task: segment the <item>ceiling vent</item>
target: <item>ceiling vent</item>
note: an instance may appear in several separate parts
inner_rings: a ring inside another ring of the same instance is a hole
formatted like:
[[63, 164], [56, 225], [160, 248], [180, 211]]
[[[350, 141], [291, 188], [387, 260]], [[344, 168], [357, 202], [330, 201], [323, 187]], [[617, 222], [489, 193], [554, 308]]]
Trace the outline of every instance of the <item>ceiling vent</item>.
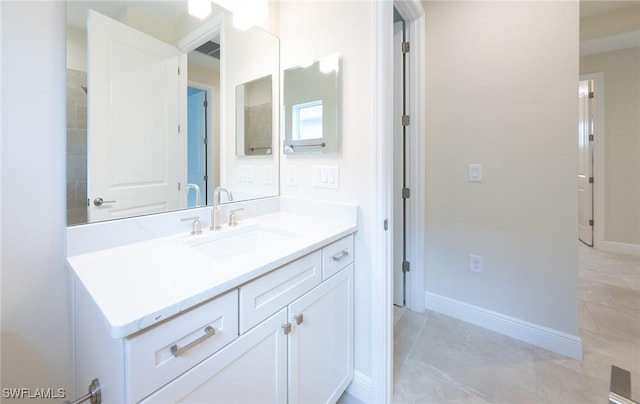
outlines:
[[208, 41], [194, 50], [211, 57], [218, 59], [220, 59], [220, 46], [218, 43], [212, 41]]

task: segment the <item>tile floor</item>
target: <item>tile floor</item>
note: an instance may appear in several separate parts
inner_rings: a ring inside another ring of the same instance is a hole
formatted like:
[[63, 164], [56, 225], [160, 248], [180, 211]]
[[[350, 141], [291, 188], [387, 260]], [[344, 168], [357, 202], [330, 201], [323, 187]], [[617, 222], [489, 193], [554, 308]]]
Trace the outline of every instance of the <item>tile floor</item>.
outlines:
[[611, 365], [615, 364], [632, 372], [632, 398], [640, 402], [640, 257], [612, 254], [592, 249], [580, 244], [579, 249], [580, 265], [579, 269], [580, 333], [583, 343], [584, 361], [576, 361], [499, 334], [433, 312], [417, 313], [401, 308], [394, 308], [395, 333], [394, 346], [395, 365], [394, 374], [394, 403], [407, 403], [607, 403]]

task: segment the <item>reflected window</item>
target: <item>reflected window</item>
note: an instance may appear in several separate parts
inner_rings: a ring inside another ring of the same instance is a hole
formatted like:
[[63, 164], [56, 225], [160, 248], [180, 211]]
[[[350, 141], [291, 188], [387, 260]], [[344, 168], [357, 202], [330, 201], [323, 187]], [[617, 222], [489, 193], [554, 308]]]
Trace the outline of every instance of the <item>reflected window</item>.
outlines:
[[323, 135], [322, 123], [323, 119], [323, 104], [322, 100], [319, 100], [310, 102], [293, 105], [292, 118], [293, 116], [293, 140], [302, 140], [321, 139]]

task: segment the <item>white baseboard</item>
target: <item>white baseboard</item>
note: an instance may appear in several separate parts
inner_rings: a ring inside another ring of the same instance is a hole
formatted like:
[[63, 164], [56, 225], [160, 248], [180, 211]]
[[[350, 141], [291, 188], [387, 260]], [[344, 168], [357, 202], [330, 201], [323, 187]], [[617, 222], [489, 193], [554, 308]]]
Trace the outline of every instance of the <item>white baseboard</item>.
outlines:
[[616, 253], [625, 254], [629, 255], [640, 256], [640, 245], [634, 244], [630, 244], [608, 241], [603, 241], [602, 244], [601, 249], [605, 251]]
[[569, 334], [498, 313], [429, 292], [425, 292], [425, 301], [427, 309], [485, 328], [574, 359], [582, 360], [583, 351], [580, 337]]
[[372, 396], [372, 382], [371, 378], [367, 376], [356, 370], [354, 370], [354, 376], [353, 380], [347, 388], [347, 392], [351, 395], [356, 398], [360, 401], [364, 403], [370, 403]]

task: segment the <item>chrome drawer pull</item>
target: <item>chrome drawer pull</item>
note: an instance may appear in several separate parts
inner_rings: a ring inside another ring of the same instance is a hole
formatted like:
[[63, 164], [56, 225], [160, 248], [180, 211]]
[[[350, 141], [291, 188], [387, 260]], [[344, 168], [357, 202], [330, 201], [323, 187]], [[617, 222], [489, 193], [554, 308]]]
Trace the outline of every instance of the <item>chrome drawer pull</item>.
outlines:
[[215, 329], [211, 326], [207, 326], [204, 330], [205, 334], [193, 341], [181, 348], [180, 348], [175, 344], [171, 346], [170, 350], [174, 357], [178, 357], [191, 349], [197, 345], [214, 336], [215, 334]]
[[333, 256], [332, 255], [332, 260], [336, 262], [338, 262], [345, 258], [349, 256], [349, 252], [345, 250], [344, 250], [340, 252], [340, 253]]

